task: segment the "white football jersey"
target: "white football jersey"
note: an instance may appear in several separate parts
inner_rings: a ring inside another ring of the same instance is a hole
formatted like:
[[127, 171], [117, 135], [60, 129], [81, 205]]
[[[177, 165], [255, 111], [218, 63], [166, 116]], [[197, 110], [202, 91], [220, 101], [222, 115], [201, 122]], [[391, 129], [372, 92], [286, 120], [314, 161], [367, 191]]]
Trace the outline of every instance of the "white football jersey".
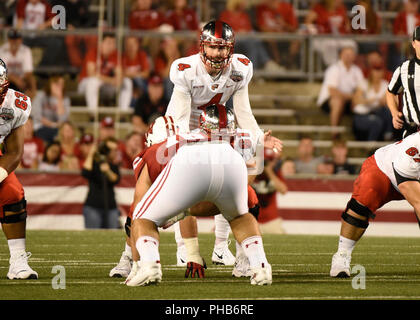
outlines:
[[24, 94], [19, 92], [12, 89], [8, 89], [6, 96], [0, 108], [0, 143], [3, 143], [4, 139], [9, 135], [12, 130], [21, 126], [24, 125], [29, 117], [31, 110], [31, 101], [29, 97]]
[[395, 188], [399, 191], [395, 175], [394, 170], [401, 176], [411, 179], [420, 180], [420, 132], [417, 132], [398, 142], [379, 148], [375, 153], [375, 159], [379, 168], [390, 180]]
[[207, 72], [199, 54], [181, 58], [174, 61], [171, 66], [170, 73], [170, 79], [173, 83], [176, 89], [191, 96], [191, 112], [189, 120], [190, 130], [197, 128], [199, 124], [199, 116], [202, 110], [200, 107], [204, 107], [209, 105], [218, 103], [224, 105], [235, 92], [247, 86], [248, 86], [253, 74], [253, 66], [251, 61], [245, 56], [241, 54], [233, 54], [231, 63], [229, 65], [217, 79], [213, 79]]

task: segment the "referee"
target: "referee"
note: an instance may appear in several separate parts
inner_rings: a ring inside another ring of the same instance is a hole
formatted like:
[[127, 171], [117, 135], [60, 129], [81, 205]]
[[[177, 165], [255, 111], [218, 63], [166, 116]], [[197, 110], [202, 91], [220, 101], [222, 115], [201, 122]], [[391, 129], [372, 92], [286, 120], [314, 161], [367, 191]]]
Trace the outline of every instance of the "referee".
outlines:
[[[413, 33], [412, 45], [415, 51], [415, 57], [402, 63], [394, 72], [391, 80], [388, 86], [388, 90], [386, 96], [387, 105], [392, 115], [392, 122], [395, 129], [400, 129], [404, 128], [403, 138], [419, 130], [420, 126], [420, 26], [417, 26]], [[403, 91], [403, 105], [402, 112], [399, 111], [398, 106], [398, 95], [400, 91]]]

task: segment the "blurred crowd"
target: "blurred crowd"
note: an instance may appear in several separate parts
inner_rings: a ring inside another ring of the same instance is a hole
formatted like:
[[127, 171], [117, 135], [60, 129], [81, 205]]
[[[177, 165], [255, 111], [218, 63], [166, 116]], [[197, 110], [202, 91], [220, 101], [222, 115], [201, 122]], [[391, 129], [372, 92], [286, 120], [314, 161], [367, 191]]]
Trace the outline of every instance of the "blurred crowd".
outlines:
[[[69, 121], [72, 104], [67, 88], [68, 77], [65, 72], [50, 75], [41, 82], [34, 72], [35, 67], [70, 66], [77, 71], [77, 93], [84, 98], [89, 112], [94, 113], [98, 105], [116, 105], [124, 111], [131, 111], [132, 132], [118, 142], [118, 153], [115, 161], [129, 169], [133, 157], [141, 148], [144, 134], [149, 124], [157, 117], [165, 113], [172, 89], [169, 74], [170, 65], [178, 57], [198, 53], [197, 40], [181, 40], [168, 36], [162, 38], [126, 36], [123, 41], [122, 64], [118, 63], [117, 40], [114, 32], [105, 32], [98, 48], [96, 35], [74, 35], [40, 37], [21, 31], [50, 29], [54, 19], [52, 5], [65, 5], [67, 26], [70, 30], [97, 27], [97, 13], [91, 10], [92, 0], [11, 0], [0, 2], [0, 26], [11, 28], [7, 34], [7, 39], [0, 48], [0, 56], [8, 64], [11, 87], [26, 93], [32, 98], [33, 108], [32, 118], [26, 126], [25, 153], [21, 166], [52, 171], [64, 169], [81, 169], [90, 147], [111, 135], [116, 135], [113, 117], [104, 117], [101, 121], [98, 141]], [[396, 137], [385, 102], [385, 90], [393, 70], [410, 53], [409, 46], [398, 43], [383, 43], [357, 42], [339, 38], [319, 39], [314, 45], [326, 69], [322, 87], [317, 103], [323, 111], [329, 114], [331, 126], [338, 127], [344, 114], [352, 115], [354, 137], [359, 140], [391, 140]], [[381, 19], [374, 7], [374, 1], [314, 0], [298, 1], [298, 8], [293, 6], [293, 1], [271, 0], [228, 0], [211, 8], [214, 16], [230, 24], [237, 34], [259, 32], [344, 35], [353, 34], [379, 34], [411, 35], [415, 26], [420, 24], [419, 0], [380, 1], [382, 10], [395, 13], [395, 19]], [[165, 31], [198, 31], [201, 25], [196, 6], [198, 1], [178, 0], [134, 0], [126, 2], [127, 10], [125, 20], [129, 30]], [[247, 54], [256, 69], [279, 70], [299, 68], [302, 42], [298, 40], [279, 41], [241, 38], [236, 43], [235, 52]], [[340, 140], [339, 133], [334, 133], [331, 154], [316, 159], [308, 147], [294, 161], [283, 159], [281, 169], [287, 172], [328, 173], [355, 172], [345, 161], [346, 142]], [[350, 15], [353, 5], [361, 5], [367, 10], [366, 29], [352, 29]], [[301, 140], [300, 150], [311, 144], [311, 139], [307, 136]], [[337, 89], [333, 95], [325, 88], [333, 84]], [[33, 54], [39, 49], [41, 53], [35, 60]], [[297, 9], [306, 11], [303, 16], [297, 14]], [[97, 55], [101, 56], [101, 64], [97, 65]]]

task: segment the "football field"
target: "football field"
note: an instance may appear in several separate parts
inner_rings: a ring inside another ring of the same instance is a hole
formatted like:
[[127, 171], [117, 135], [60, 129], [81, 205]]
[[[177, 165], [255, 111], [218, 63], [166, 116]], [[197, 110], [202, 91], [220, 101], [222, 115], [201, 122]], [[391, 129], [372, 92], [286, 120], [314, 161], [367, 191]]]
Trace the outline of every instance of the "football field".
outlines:
[[[0, 245], [0, 299], [163, 299], [167, 300], [180, 299], [310, 299], [420, 299], [420, 238], [368, 237], [361, 240], [354, 251], [351, 265], [354, 272], [351, 279], [333, 279], [329, 277], [331, 258], [337, 247], [337, 236], [269, 235], [263, 236], [267, 257], [273, 268], [273, 282], [272, 286], [258, 287], [251, 286], [246, 278], [238, 279], [231, 276], [232, 267], [211, 265], [211, 256], [214, 238], [214, 234], [200, 234], [200, 250], [208, 265], [205, 279], [184, 279], [184, 268], [176, 267], [176, 246], [173, 233], [162, 233], [160, 247], [163, 276], [162, 282], [158, 286], [138, 287], [128, 287], [122, 284], [123, 279], [109, 278], [108, 273], [118, 262], [123, 248], [124, 234], [121, 230], [108, 231], [100, 230], [97, 231], [27, 231], [27, 250], [33, 253], [29, 261], [31, 267], [39, 273], [39, 280], [6, 280], [8, 268], [8, 248], [4, 238]], [[230, 247], [233, 252], [235, 247], [233, 241]]]

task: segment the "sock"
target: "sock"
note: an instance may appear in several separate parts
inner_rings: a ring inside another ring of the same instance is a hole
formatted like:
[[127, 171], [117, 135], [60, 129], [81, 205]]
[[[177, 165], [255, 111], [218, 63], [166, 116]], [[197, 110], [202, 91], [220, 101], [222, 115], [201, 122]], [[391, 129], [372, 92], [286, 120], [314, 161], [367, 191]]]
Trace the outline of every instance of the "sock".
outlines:
[[181, 234], [179, 222], [178, 222], [173, 225], [175, 233], [175, 239], [178, 248], [184, 245], [184, 242]]
[[238, 258], [240, 256], [245, 255], [245, 253], [241, 245], [237, 240], [236, 242], [236, 258]]
[[148, 236], [140, 236], [136, 243], [136, 247], [139, 253], [141, 258], [142, 263], [143, 261], [148, 262], [160, 262], [160, 257], [158, 247], [159, 249], [159, 241], [156, 239], [152, 237]]
[[357, 241], [346, 238], [342, 236], [339, 237], [338, 251], [345, 250], [349, 252], [351, 254], [354, 248]]
[[224, 218], [225, 217], [221, 214], [214, 216], [215, 228], [215, 237], [216, 237], [215, 241], [215, 245], [228, 240], [230, 231], [230, 227], [229, 222]]
[[26, 251], [26, 242], [25, 238], [22, 238], [18, 239], [14, 239], [8, 240], [8, 245], [10, 253], [10, 256], [12, 256], [16, 254], [19, 254]]
[[184, 241], [186, 249], [187, 255], [187, 262], [194, 262], [199, 264], [204, 265], [204, 262], [201, 256], [199, 250], [199, 246], [198, 239], [199, 238], [196, 237], [192, 238], [185, 238]]
[[132, 251], [130, 246], [126, 243], [125, 244], [125, 251], [126, 255], [130, 257], [131, 259], [132, 257]]
[[252, 236], [242, 241], [241, 245], [245, 253], [249, 260], [251, 269], [252, 268], [259, 267], [263, 264], [268, 264], [264, 250], [262, 240], [263, 239], [259, 236]]

